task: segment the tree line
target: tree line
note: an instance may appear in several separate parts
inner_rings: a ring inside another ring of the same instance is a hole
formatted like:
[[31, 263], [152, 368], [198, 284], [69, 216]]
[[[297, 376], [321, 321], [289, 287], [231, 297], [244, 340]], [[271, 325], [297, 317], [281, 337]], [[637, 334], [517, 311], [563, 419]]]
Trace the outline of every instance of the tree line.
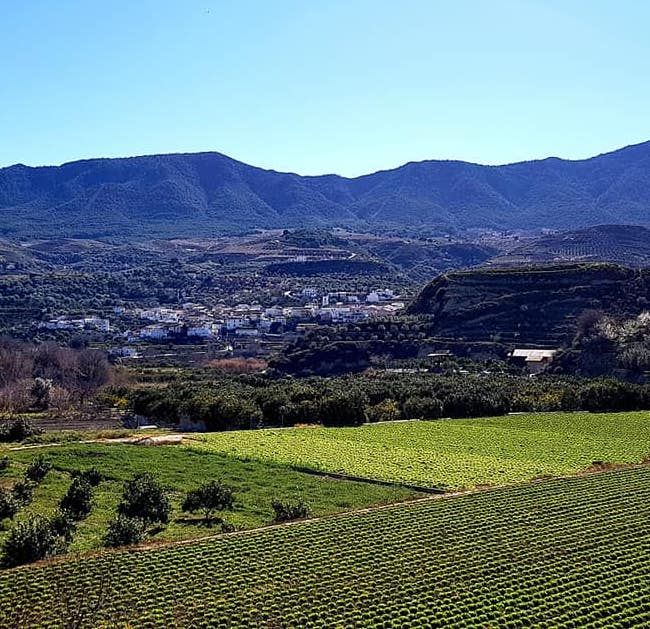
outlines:
[[391, 374], [371, 372], [334, 378], [276, 379], [252, 375], [231, 376], [225, 375], [202, 381], [179, 380], [162, 387], [133, 389], [127, 393], [133, 412], [158, 423], [173, 424], [198, 421], [208, 430], [246, 429], [267, 426], [290, 426], [302, 423], [317, 423], [325, 425], [357, 425], [370, 421], [388, 421], [400, 419], [436, 419], [442, 417], [474, 417], [496, 415], [512, 412], [569, 411], [624, 411], [650, 408], [650, 386], [609, 379], [589, 380], [557, 376], [547, 376], [533, 379], [509, 374], [436, 375], [432, 374]]

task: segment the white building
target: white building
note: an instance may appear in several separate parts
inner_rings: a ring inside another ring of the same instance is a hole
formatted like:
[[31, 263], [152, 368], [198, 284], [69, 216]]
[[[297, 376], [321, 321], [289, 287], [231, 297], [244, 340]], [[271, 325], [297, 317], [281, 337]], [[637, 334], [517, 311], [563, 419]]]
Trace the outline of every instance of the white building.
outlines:
[[245, 316], [237, 316], [233, 317], [228, 317], [226, 320], [226, 330], [233, 331], [245, 327], [250, 327], [251, 321], [249, 317]]
[[548, 349], [536, 349], [516, 348], [510, 355], [516, 362], [523, 363], [530, 374], [537, 374], [544, 370], [552, 361], [558, 350]]
[[92, 316], [73, 319], [69, 319], [65, 317], [59, 317], [38, 325], [41, 327], [52, 330], [57, 329], [64, 330], [92, 328], [102, 332], [110, 332], [110, 320]]
[[383, 301], [389, 301], [395, 299], [395, 295], [393, 291], [389, 289], [382, 289], [370, 292], [366, 297], [366, 301], [370, 303], [375, 303]]
[[238, 337], [256, 337], [259, 335], [259, 331], [257, 328], [245, 327], [235, 329], [235, 335]]
[[314, 299], [318, 297], [319, 295], [319, 291], [317, 288], [313, 287], [306, 287], [301, 291], [302, 296], [308, 299]]
[[164, 340], [175, 334], [179, 334], [182, 329], [182, 325], [150, 325], [140, 330], [139, 334], [140, 338], [150, 340]]
[[174, 323], [180, 321], [180, 314], [178, 311], [166, 308], [154, 308], [147, 310], [142, 310], [139, 314], [141, 319], [156, 321], [163, 323]]
[[268, 318], [281, 317], [283, 316], [283, 308], [279, 306], [272, 306], [264, 310], [264, 316]]
[[103, 332], [110, 332], [110, 320], [97, 317], [85, 317], [81, 319], [82, 325], [79, 327], [84, 327], [88, 326]]
[[187, 331], [187, 335], [191, 337], [206, 338], [213, 338], [218, 336], [218, 330], [216, 325], [211, 323], [206, 323], [202, 324], [196, 324], [188, 326]]

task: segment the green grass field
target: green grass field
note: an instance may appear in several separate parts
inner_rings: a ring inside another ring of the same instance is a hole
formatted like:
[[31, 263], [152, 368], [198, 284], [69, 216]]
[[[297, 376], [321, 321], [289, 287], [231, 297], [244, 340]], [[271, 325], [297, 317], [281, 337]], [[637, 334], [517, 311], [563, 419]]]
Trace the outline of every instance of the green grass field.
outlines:
[[356, 428], [307, 428], [214, 433], [200, 436], [189, 447], [246, 459], [264, 460], [287, 465], [420, 485], [457, 488], [514, 483], [548, 475], [568, 475], [585, 469], [595, 461], [614, 463], [639, 462], [650, 455], [650, 411], [608, 414], [564, 413], [533, 414], [481, 419], [391, 423], [364, 426]]
[[[41, 454], [55, 466], [37, 488], [33, 503], [19, 512], [16, 522], [32, 513], [52, 514], [71, 482], [69, 471], [96, 467], [107, 479], [95, 489], [93, 509], [89, 517], [80, 523], [71, 548], [73, 552], [100, 547], [108, 522], [114, 518], [124, 482], [137, 472], [148, 471], [171, 491], [173, 510], [171, 521], [155, 538], [162, 540], [189, 538], [211, 534], [218, 530], [206, 528], [200, 518], [181, 513], [180, 504], [186, 492], [207, 480], [219, 479], [235, 488], [236, 502], [234, 512], [224, 512], [225, 519], [239, 529], [263, 526], [272, 522], [273, 514], [271, 503], [275, 498], [286, 499], [301, 497], [307, 501], [315, 516], [377, 504], [399, 501], [415, 496], [414, 492], [405, 489], [331, 479], [298, 472], [285, 467], [256, 461], [246, 462], [206, 451], [198, 452], [176, 446], [158, 446], [152, 447], [112, 444], [68, 444], [59, 446], [14, 451], [9, 454], [13, 464], [6, 472], [0, 473], [0, 486], [11, 486], [33, 458]], [[0, 526], [0, 544], [7, 534], [12, 522], [5, 520]]]
[[88, 626], [176, 627], [366, 627], [395, 628], [450, 627], [628, 628], [650, 626], [650, 468], [646, 467], [557, 479], [449, 498], [435, 498], [416, 504], [293, 524], [161, 549], [113, 553], [0, 572], [0, 625], [10, 627], [71, 627], [85, 611]]

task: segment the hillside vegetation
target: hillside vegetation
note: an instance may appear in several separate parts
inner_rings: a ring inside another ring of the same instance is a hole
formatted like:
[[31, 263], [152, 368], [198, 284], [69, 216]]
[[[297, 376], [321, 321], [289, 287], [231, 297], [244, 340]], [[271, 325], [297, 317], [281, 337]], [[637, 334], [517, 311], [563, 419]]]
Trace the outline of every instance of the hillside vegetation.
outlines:
[[539, 264], [551, 264], [577, 262], [611, 262], [634, 268], [650, 267], [650, 229], [641, 226], [625, 225], [602, 225], [580, 230], [574, 230], [545, 236], [491, 259], [488, 263], [493, 266], [515, 266]]
[[109, 236], [213, 235], [221, 231], [239, 232], [256, 228], [281, 228], [307, 226], [363, 226], [377, 229], [424, 225], [447, 231], [475, 227], [489, 227], [499, 229], [568, 228], [607, 223], [648, 224], [650, 143], [643, 143], [579, 162], [554, 158], [500, 166], [487, 166], [455, 161], [425, 161], [352, 179], [331, 175], [307, 177], [255, 168], [218, 153], [156, 155], [118, 159], [90, 159], [57, 166], [32, 168], [19, 164], [0, 170], [0, 235], [35, 237], [72, 236], [96, 237]]
[[448, 336], [463, 339], [499, 340], [503, 342], [557, 344], [570, 342], [576, 331], [577, 318], [586, 310], [597, 309], [616, 317], [637, 315], [650, 305], [650, 271], [630, 269], [613, 265], [582, 264], [514, 269], [476, 269], [440, 275], [424, 288], [409, 308], [409, 314], [434, 315], [434, 332], [440, 336]]

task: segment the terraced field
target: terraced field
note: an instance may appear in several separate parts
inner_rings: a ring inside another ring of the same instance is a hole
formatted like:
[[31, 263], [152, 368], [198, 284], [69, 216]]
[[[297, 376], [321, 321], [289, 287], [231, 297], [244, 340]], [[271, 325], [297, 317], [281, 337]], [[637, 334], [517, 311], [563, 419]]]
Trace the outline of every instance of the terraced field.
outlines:
[[587, 413], [556, 413], [521, 415], [480, 419], [376, 424], [353, 428], [315, 428], [215, 433], [198, 437], [190, 447], [247, 459], [259, 459], [292, 466], [426, 486], [436, 486], [456, 489], [484, 485], [503, 485], [549, 475], [568, 475], [586, 469], [596, 461], [615, 463], [638, 463], [650, 456], [650, 411], [629, 413], [591, 414]]
[[10, 627], [68, 627], [82, 618], [87, 626], [175, 627], [499, 627], [618, 628], [650, 625], [650, 468], [644, 467], [547, 481], [448, 498], [430, 498], [414, 505], [385, 508], [360, 514], [348, 514], [159, 549], [113, 553], [0, 572], [0, 625]]

